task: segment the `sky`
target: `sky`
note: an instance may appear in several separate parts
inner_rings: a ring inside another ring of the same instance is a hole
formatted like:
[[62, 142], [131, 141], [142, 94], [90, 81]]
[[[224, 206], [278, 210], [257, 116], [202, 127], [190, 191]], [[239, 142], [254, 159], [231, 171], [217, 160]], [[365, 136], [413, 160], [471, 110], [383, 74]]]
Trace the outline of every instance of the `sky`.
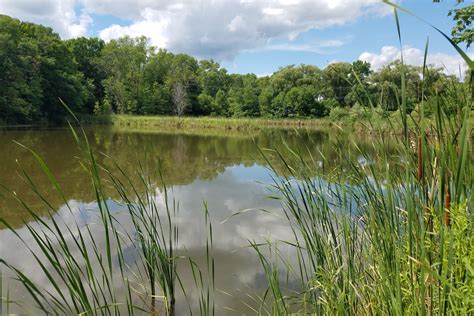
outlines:
[[[377, 69], [399, 58], [402, 49], [405, 62], [415, 65], [422, 65], [425, 45], [429, 37], [429, 49], [428, 62], [438, 67], [442, 67], [446, 73], [457, 75], [467, 67], [448, 42], [438, 33], [412, 16], [400, 12], [402, 44], [399, 43], [393, 9], [379, 0], [69, 0], [0, 0], [0, 14], [4, 14], [23, 20], [50, 26], [64, 39], [84, 36], [101, 38], [106, 41], [126, 35], [148, 37], [152, 45], [177, 53], [188, 53], [200, 59], [211, 58], [220, 63], [231, 73], [254, 73], [260, 76], [268, 75], [286, 65], [313, 64], [322, 68], [331, 62], [363, 60], [371, 63], [373, 69]], [[445, 0], [440, 3], [434, 3], [430, 0], [398, 0], [397, 3], [438, 27], [448, 35], [454, 23], [447, 15], [449, 10], [457, 7], [456, 0]], [[465, 0], [461, 6], [473, 4], [473, 0]], [[466, 51], [474, 58], [472, 49]]]

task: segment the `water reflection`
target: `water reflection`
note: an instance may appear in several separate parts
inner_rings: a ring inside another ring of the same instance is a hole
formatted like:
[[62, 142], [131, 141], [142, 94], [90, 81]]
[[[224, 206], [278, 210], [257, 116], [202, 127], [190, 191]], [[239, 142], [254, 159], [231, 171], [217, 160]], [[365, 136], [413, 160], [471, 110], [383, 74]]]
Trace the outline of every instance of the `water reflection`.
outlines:
[[[251, 291], [264, 291], [265, 279], [257, 258], [250, 249], [243, 247], [248, 246], [248, 240], [261, 240], [265, 238], [291, 240], [291, 233], [285, 221], [279, 217], [257, 211], [240, 215], [221, 223], [237, 211], [250, 208], [264, 208], [278, 214], [279, 210], [279, 203], [265, 197], [268, 193], [265, 187], [255, 182], [255, 179], [266, 181], [268, 176], [267, 170], [260, 166], [246, 167], [239, 165], [227, 168], [212, 181], [196, 180], [190, 184], [174, 186], [170, 198], [179, 200], [180, 208], [177, 219], [180, 229], [178, 253], [191, 257], [199, 264], [205, 267], [205, 252], [206, 236], [202, 203], [203, 199], [207, 201], [214, 224], [216, 272], [216, 287], [227, 294], [218, 293], [216, 302], [219, 306], [236, 310], [237, 315], [245, 312], [244, 301], [248, 304], [254, 304], [247, 295]], [[38, 268], [29, 251], [13, 233], [7, 230], [0, 230], [0, 257], [8, 262], [13, 263], [25, 273], [34, 276], [34, 280], [48, 290], [53, 290], [42, 273], [36, 273]], [[62, 206], [54, 216], [64, 226], [74, 227], [77, 223], [81, 229], [92, 228], [92, 234], [99, 243], [98, 247], [105, 246], [96, 204], [71, 200], [68, 207]], [[133, 227], [126, 209], [117, 202], [109, 201], [109, 207], [124, 231], [132, 231]], [[179, 265], [179, 273], [184, 283], [193, 286], [192, 275], [186, 260]], [[13, 282], [7, 282], [4, 287], [9, 288], [11, 296], [17, 298], [27, 298], [23, 288], [19, 287]], [[26, 228], [20, 228], [16, 231], [35, 252], [34, 241]], [[181, 296], [181, 305], [178, 297], [177, 314], [186, 314], [187, 308]], [[198, 306], [197, 298], [191, 290], [189, 294], [192, 305]], [[255, 175], [254, 180], [249, 176]], [[133, 250], [129, 257], [133, 257]]]
[[[346, 167], [341, 155], [352, 157], [361, 164], [372, 164], [377, 158], [368, 160], [360, 156], [361, 151], [368, 157], [372, 157], [374, 149], [370, 141], [356, 140], [360, 151], [353, 148], [350, 138], [339, 139], [335, 133], [327, 131], [312, 131], [270, 130], [244, 135], [201, 135], [160, 132], [124, 131], [111, 128], [90, 128], [85, 130], [94, 150], [109, 155], [129, 175], [136, 175], [138, 158], [151, 171], [162, 170], [163, 179], [180, 205], [178, 221], [180, 226], [179, 252], [192, 258], [199, 263], [204, 263], [206, 236], [203, 212], [203, 201], [207, 202], [214, 223], [216, 270], [216, 286], [221, 292], [217, 292], [217, 305], [228, 315], [233, 308], [236, 314], [254, 314], [245, 305], [255, 305], [247, 294], [263, 292], [266, 283], [257, 258], [248, 246], [248, 240], [292, 240], [292, 235], [286, 221], [277, 216], [258, 211], [250, 212], [233, 217], [224, 223], [220, 223], [235, 213], [248, 208], [264, 209], [277, 214], [281, 211], [278, 201], [267, 198], [268, 189], [259, 182], [270, 183], [271, 177], [265, 161], [258, 148], [272, 148], [283, 149], [286, 145], [301, 152], [315, 164], [316, 175], [323, 177], [335, 169], [343, 171]], [[89, 175], [85, 173], [78, 160], [81, 154], [69, 131], [64, 129], [50, 130], [0, 131], [0, 183], [12, 190], [47, 220], [48, 211], [31, 189], [22, 172], [26, 172], [33, 180], [35, 185], [57, 212], [53, 216], [61, 221], [64, 226], [78, 224], [80, 229], [89, 226], [97, 237], [99, 248], [103, 243], [100, 222]], [[0, 258], [15, 265], [47, 289], [51, 286], [41, 273], [37, 273], [37, 267], [28, 251], [13, 233], [0, 227]], [[0, 216], [17, 228], [17, 233], [25, 239], [27, 244], [34, 244], [23, 223], [32, 219], [14, 198], [0, 196]], [[13, 140], [35, 150], [50, 168], [60, 184], [68, 201], [69, 209], [55, 191], [52, 185], [30, 153], [13, 142]], [[132, 230], [132, 224], [125, 208], [119, 203], [117, 194], [111, 191], [108, 203], [123, 230]], [[179, 263], [179, 273], [185, 284], [193, 284], [190, 266], [186, 263]], [[6, 285], [15, 299], [25, 297], [24, 290], [9, 281]], [[185, 304], [177, 304], [178, 314], [187, 314]], [[106, 163], [110, 160], [103, 155], [97, 154], [99, 163]], [[343, 151], [335, 149], [336, 140], [342, 141]], [[190, 295], [191, 304], [197, 305], [197, 295]], [[129, 245], [131, 263], [134, 257], [134, 247]], [[159, 196], [162, 188], [156, 187]]]
[[[242, 165], [238, 172], [245, 172], [246, 168], [256, 164], [264, 167], [265, 163], [258, 148], [277, 148], [282, 149], [287, 145], [313, 160], [322, 173], [328, 173], [335, 169], [341, 170], [345, 169], [341, 155], [360, 155], [359, 151], [354, 149], [349, 138], [341, 138], [333, 131], [318, 131], [268, 130], [257, 133], [249, 133], [226, 135], [199, 135], [158, 132], [124, 131], [111, 128], [88, 128], [86, 132], [93, 148], [97, 153], [102, 152], [110, 156], [130, 175], [135, 174], [137, 170], [136, 159], [145, 160], [149, 170], [162, 170], [165, 183], [170, 186], [190, 184], [197, 179], [204, 181], [212, 181], [228, 167]], [[16, 141], [36, 151], [44, 160], [60, 184], [67, 198], [83, 201], [93, 201], [94, 197], [89, 177], [85, 174], [77, 159], [81, 155], [71, 134], [66, 128], [52, 130], [0, 131], [0, 184], [5, 186], [27, 201], [38, 213], [46, 214], [38, 199], [20, 173], [26, 172], [49, 202], [58, 209], [63, 202], [54, 191], [52, 185], [30, 153], [12, 141]], [[28, 215], [14, 199], [0, 197], [0, 216], [5, 217], [14, 227], [20, 227], [24, 219], [28, 220]], [[370, 154], [374, 149], [370, 140], [357, 139], [357, 144], [362, 152]], [[249, 179], [255, 179], [254, 169], [247, 171]], [[98, 155], [99, 163], [103, 163], [105, 159], [102, 155]], [[341, 151], [335, 148], [336, 141], [342, 141], [336, 146], [345, 150]]]

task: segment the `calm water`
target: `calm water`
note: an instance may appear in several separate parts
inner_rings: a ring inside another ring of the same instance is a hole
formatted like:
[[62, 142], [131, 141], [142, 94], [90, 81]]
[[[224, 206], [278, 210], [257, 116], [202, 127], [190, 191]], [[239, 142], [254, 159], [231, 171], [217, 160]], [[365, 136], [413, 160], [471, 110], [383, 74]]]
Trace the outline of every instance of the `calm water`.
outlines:
[[[203, 214], [203, 201], [207, 201], [214, 225], [216, 269], [216, 288], [229, 294], [217, 293], [218, 314], [255, 314], [241, 302], [253, 305], [247, 294], [260, 293], [266, 289], [265, 277], [254, 251], [246, 247], [249, 240], [261, 241], [267, 237], [274, 239], [291, 240], [292, 236], [286, 222], [278, 217], [261, 212], [247, 212], [220, 223], [235, 213], [248, 208], [262, 208], [276, 213], [280, 212], [280, 202], [268, 198], [270, 191], [263, 183], [270, 183], [270, 173], [258, 148], [271, 148], [284, 149], [285, 143], [315, 160], [315, 175], [323, 178], [334, 170], [342, 171], [346, 167], [341, 163], [340, 152], [334, 149], [339, 138], [334, 131], [315, 131], [271, 130], [254, 133], [212, 134], [208, 131], [200, 134], [191, 134], [175, 132], [128, 131], [100, 127], [85, 130], [96, 153], [105, 153], [111, 157], [132, 177], [136, 174], [138, 159], [151, 170], [162, 169], [164, 182], [172, 191], [172, 195], [179, 203], [179, 252], [201, 262], [205, 261], [205, 234]], [[0, 130], [0, 183], [28, 202], [38, 214], [47, 215], [44, 206], [35, 196], [21, 173], [26, 172], [33, 180], [35, 184], [57, 211], [54, 215], [67, 225], [76, 221], [82, 225], [99, 223], [90, 179], [79, 164], [80, 153], [69, 130], [65, 129], [47, 130]], [[0, 226], [0, 258], [21, 268], [25, 273], [34, 275], [37, 282], [48, 288], [47, 280], [43, 279], [40, 274], [35, 275], [35, 263], [21, 242], [11, 232]], [[0, 199], [0, 216], [10, 223], [27, 242], [31, 239], [24, 226], [24, 221], [31, 221], [31, 215], [3, 190]], [[34, 150], [43, 158], [62, 187], [73, 211], [67, 209], [30, 153], [13, 141], [18, 142]], [[116, 196], [111, 192], [109, 204], [124, 228], [132, 226]], [[353, 150], [349, 139], [342, 137], [340, 146], [345, 146], [343, 154], [362, 164], [372, 163]], [[23, 289], [4, 277], [3, 289], [9, 288], [11, 298], [20, 300], [24, 299]], [[359, 137], [356, 142], [363, 152], [370, 156], [373, 148], [370, 140]], [[185, 283], [191, 281], [191, 272], [186, 264], [179, 265], [180, 274]], [[186, 314], [186, 309], [180, 306], [178, 297], [177, 314]], [[106, 163], [107, 158], [98, 154], [99, 161]], [[157, 195], [162, 194], [161, 186], [157, 185]], [[192, 305], [197, 298], [191, 294], [190, 298]]]

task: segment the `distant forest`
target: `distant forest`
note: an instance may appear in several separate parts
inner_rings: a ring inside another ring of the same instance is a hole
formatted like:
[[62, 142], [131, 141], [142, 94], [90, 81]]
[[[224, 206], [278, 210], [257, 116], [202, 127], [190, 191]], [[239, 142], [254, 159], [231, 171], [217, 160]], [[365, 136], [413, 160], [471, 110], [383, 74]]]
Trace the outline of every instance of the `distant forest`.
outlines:
[[422, 68], [394, 62], [374, 72], [368, 63], [362, 61], [333, 63], [321, 69], [313, 65], [291, 65], [280, 69], [270, 76], [258, 77], [254, 74], [230, 74], [214, 60], [199, 60], [187, 54], [177, 54], [150, 46], [146, 37], [133, 38], [125, 37], [106, 43], [99, 38], [80, 38], [63, 40], [50, 28], [0, 15], [0, 124], [63, 123], [66, 112], [61, 104], [60, 98], [78, 115], [108, 115], [112, 113], [138, 115], [170, 115], [240, 117], [322, 117], [354, 107], [376, 107], [383, 111], [396, 111], [399, 105], [402, 71], [406, 72], [407, 109], [414, 109], [423, 98], [428, 104], [436, 102], [434, 97], [467, 88], [455, 77], [445, 75], [441, 69], [429, 67], [423, 72]]

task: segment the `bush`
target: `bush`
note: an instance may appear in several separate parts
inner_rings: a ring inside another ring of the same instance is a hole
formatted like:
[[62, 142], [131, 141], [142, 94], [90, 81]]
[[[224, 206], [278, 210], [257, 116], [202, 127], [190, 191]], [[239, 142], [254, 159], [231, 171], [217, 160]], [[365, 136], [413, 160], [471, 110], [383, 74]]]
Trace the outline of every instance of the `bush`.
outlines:
[[352, 121], [366, 121], [372, 119], [373, 113], [372, 109], [369, 107], [363, 107], [359, 105], [361, 104], [356, 103], [350, 110], [350, 117]]
[[94, 111], [94, 115], [101, 116], [107, 116], [112, 114], [112, 109], [110, 105], [110, 103], [106, 98], [102, 104], [97, 101], [95, 102]]
[[345, 120], [349, 117], [349, 113], [348, 109], [343, 108], [339, 107], [335, 107], [331, 109], [329, 115], [330, 120], [334, 121], [338, 121]]

